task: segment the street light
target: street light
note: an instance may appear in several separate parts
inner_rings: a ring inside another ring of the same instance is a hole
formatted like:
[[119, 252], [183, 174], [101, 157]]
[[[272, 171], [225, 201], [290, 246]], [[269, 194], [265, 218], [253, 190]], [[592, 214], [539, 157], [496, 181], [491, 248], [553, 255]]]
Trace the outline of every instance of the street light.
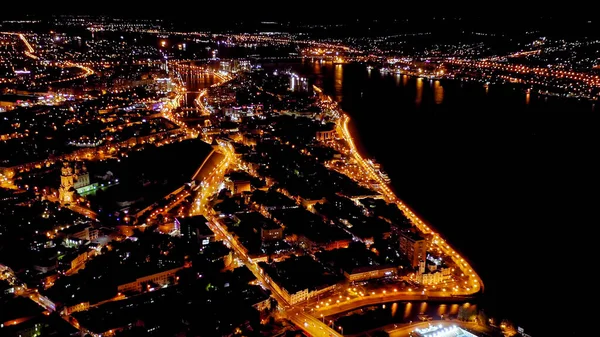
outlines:
[[341, 335], [343, 335], [343, 328], [344, 327], [340, 326], [337, 328], [341, 331]]

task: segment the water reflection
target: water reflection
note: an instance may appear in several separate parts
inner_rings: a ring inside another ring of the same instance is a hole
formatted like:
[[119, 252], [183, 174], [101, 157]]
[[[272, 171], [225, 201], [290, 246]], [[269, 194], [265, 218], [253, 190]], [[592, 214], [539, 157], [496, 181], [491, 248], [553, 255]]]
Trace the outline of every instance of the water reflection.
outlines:
[[422, 101], [423, 87], [423, 79], [419, 77], [416, 82], [416, 92], [415, 103], [418, 107], [420, 105]]
[[422, 302], [419, 309], [419, 314], [424, 314], [427, 310], [427, 302]]
[[402, 75], [402, 84], [405, 88], [407, 86], [408, 80], [408, 76], [406, 75]]
[[398, 303], [394, 302], [391, 307], [391, 315], [394, 316], [396, 315], [398, 307]]
[[463, 307], [469, 312], [476, 312], [476, 305], [469, 303], [437, 303], [419, 302], [415, 303], [411, 302], [395, 302], [390, 304], [375, 305], [361, 308], [350, 313], [342, 313], [337, 316], [328, 317], [323, 319], [331, 320], [334, 326], [343, 326], [344, 330], [346, 334], [358, 334], [371, 329], [376, 329], [389, 324], [418, 322], [417, 321], [433, 319], [433, 320], [457, 318], [459, 312], [459, 308]]
[[528, 106], [530, 102], [530, 93], [528, 92], [526, 93], [525, 102]]
[[453, 315], [457, 315], [459, 310], [459, 305], [457, 304], [452, 304], [450, 309], [450, 313], [448, 314]]
[[322, 60], [315, 60], [313, 61], [314, 73], [316, 74], [320, 74], [321, 72], [321, 66]]
[[447, 305], [446, 304], [442, 304], [438, 307], [437, 312], [437, 314], [441, 317], [446, 314], [447, 309]]
[[343, 76], [343, 69], [342, 64], [336, 64], [334, 70], [334, 81], [335, 99], [339, 102], [342, 98]]
[[440, 104], [443, 102], [444, 96], [444, 89], [439, 80], [435, 80], [433, 88], [434, 92], [434, 101], [436, 104]]
[[183, 77], [188, 93], [184, 94], [183, 107], [195, 107], [194, 101], [198, 95], [197, 91], [208, 87], [217, 82], [214, 76], [210, 74], [200, 73], [193, 73], [191, 74], [187, 74]]
[[407, 319], [411, 316], [412, 309], [413, 307], [412, 302], [409, 302], [405, 304], [405, 308], [403, 318], [404, 319], [406, 320]]

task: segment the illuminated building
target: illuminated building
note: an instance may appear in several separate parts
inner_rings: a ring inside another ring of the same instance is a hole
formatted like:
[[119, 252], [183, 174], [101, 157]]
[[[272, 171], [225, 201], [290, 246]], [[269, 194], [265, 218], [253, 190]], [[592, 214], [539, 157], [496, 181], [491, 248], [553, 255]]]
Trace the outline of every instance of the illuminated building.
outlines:
[[336, 138], [336, 131], [334, 130], [322, 130], [316, 132], [316, 136], [315, 137], [317, 141], [323, 141], [332, 140]]
[[270, 222], [264, 222], [262, 223], [261, 232], [261, 239], [262, 241], [266, 241], [281, 240], [283, 237], [283, 228], [280, 226], [274, 223]]
[[74, 183], [73, 187], [79, 192], [79, 190], [89, 185], [90, 185], [90, 181], [89, 174], [85, 165], [85, 164], [82, 163], [81, 165], [74, 165]]
[[350, 271], [344, 271], [344, 275], [348, 280], [352, 282], [357, 281], [361, 281], [373, 279], [382, 278], [396, 275], [398, 271], [396, 267], [385, 266], [381, 266], [368, 266], [357, 268], [355, 268]]
[[75, 197], [75, 192], [79, 193], [87, 191], [94, 188], [90, 182], [89, 172], [84, 164], [78, 164], [76, 163], [72, 165], [68, 162], [65, 161], [61, 170], [61, 184], [59, 188], [59, 201], [63, 204], [69, 204], [73, 202]]
[[230, 61], [220, 61], [220, 70], [223, 71], [227, 72], [231, 72], [232, 68]]
[[234, 194], [239, 194], [243, 192], [250, 192], [251, 190], [251, 185], [249, 180], [232, 179], [231, 177], [227, 177], [225, 181], [226, 187]]
[[419, 264], [419, 269], [415, 276], [414, 280], [419, 283], [425, 285], [434, 285], [448, 281], [451, 277], [452, 272], [450, 268], [443, 266], [439, 266], [439, 269], [437, 264], [429, 264], [425, 261], [421, 261]]
[[426, 239], [422, 236], [415, 230], [406, 230], [400, 232], [400, 238], [399, 236], [400, 246], [400, 250], [405, 256], [413, 268], [418, 267], [420, 262], [426, 260], [427, 243]]
[[160, 286], [164, 286], [170, 284], [176, 284], [177, 279], [175, 275], [179, 270], [183, 269], [183, 267], [179, 267], [173, 269], [167, 270], [138, 278], [134, 281], [127, 283], [119, 285], [116, 289], [120, 292], [141, 292], [143, 283], [149, 286], [151, 282]]
[[61, 183], [59, 189], [59, 200], [61, 204], [69, 204], [73, 202], [75, 190], [74, 186], [74, 182], [75, 176], [74, 176], [72, 167], [70, 166], [68, 162], [63, 162], [63, 166], [61, 169]]
[[185, 240], [188, 243], [196, 242], [204, 246], [215, 240], [215, 236], [208, 226], [208, 220], [203, 216], [199, 215], [199, 216], [188, 217], [184, 218], [175, 218], [175, 228], [178, 229], [181, 235]]

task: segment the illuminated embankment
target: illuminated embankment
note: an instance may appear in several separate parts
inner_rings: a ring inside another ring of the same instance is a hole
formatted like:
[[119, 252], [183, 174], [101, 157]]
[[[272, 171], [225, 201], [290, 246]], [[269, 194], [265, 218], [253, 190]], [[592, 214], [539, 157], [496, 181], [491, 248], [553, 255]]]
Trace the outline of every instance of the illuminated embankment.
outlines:
[[468, 276], [468, 280], [466, 286], [466, 294], [474, 294], [483, 290], [483, 282], [464, 257], [463, 257], [443, 239], [439, 233], [433, 229], [421, 219], [403, 202], [395, 195], [388, 185], [369, 163], [362, 157], [358, 151], [348, 127], [350, 116], [338, 110], [340, 117], [337, 121], [337, 128], [338, 132], [344, 139], [348, 145], [351, 155], [367, 176], [379, 184], [379, 192], [385, 197], [388, 202], [395, 203], [416, 228], [418, 228], [422, 233], [431, 235], [431, 243], [439, 248], [441, 252], [449, 256], [464, 275]]

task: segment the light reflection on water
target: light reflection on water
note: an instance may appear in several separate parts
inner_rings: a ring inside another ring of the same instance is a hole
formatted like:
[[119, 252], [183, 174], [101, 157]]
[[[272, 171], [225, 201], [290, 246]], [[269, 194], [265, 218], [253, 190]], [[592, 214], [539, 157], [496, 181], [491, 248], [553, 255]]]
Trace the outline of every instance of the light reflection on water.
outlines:
[[351, 312], [347, 312], [325, 318], [332, 321], [334, 325], [344, 326], [350, 334], [358, 333], [390, 324], [403, 323], [411, 323], [430, 319], [435, 320], [457, 318], [459, 312], [459, 308], [463, 307], [469, 311], [476, 312], [477, 308], [476, 304], [466, 303], [448, 303], [426, 302], [394, 302], [390, 303], [368, 306], [364, 307]]
[[[405, 307], [403, 317], [404, 320], [408, 319], [410, 317], [413, 305], [412, 302], [409, 302], [405, 304]], [[396, 305], [397, 305], [397, 303], [393, 303]]]
[[[360, 312], [356, 311], [349, 314], [353, 315], [359, 315], [370, 310], [384, 310], [389, 313], [391, 317], [400, 317], [398, 313], [402, 314], [401, 318], [404, 320], [417, 320], [419, 315], [427, 315], [435, 319], [439, 319], [444, 317], [457, 315], [461, 306], [466, 309], [471, 308], [476, 308], [476, 304], [466, 302], [461, 304], [459, 303], [442, 303], [424, 302], [396, 302], [378, 305], [368, 306], [361, 308], [364, 309]], [[348, 312], [339, 315], [348, 314]]]
[[420, 105], [422, 101], [423, 91], [423, 79], [421, 78], [417, 78], [416, 85], [416, 90], [415, 105], [418, 106]]
[[340, 101], [342, 97], [343, 93], [342, 91], [343, 85], [343, 69], [342, 64], [336, 64], [334, 69], [334, 81], [335, 97], [336, 101]]
[[444, 89], [439, 80], [436, 80], [434, 83], [434, 88], [433, 86], [434, 94], [434, 101], [436, 104], [440, 104], [443, 102], [444, 96]]

